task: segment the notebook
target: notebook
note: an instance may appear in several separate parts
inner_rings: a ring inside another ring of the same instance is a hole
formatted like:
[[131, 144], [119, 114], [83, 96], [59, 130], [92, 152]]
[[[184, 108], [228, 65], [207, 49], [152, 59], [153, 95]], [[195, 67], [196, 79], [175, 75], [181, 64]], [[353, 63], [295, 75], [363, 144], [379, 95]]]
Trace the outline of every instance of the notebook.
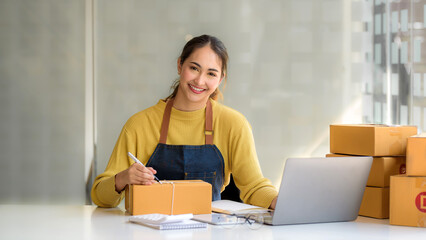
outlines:
[[146, 223], [140, 222], [134, 222], [148, 227], [150, 227], [155, 229], [164, 230], [171, 230], [184, 229], [201, 228], [205, 228], [207, 227], [207, 223], [204, 223], [192, 220], [183, 220], [183, 221], [175, 223], [155, 224]]
[[233, 201], [229, 200], [218, 200], [212, 202], [212, 211], [214, 212], [228, 214], [240, 214], [258, 212], [265, 212], [265, 213], [270, 211], [272, 210], [268, 209], [248, 204]]
[[195, 221], [190, 219], [194, 216], [191, 214], [174, 215], [154, 214], [147, 214], [143, 215], [139, 215], [130, 217], [128, 221], [139, 224], [156, 229], [163, 230], [189, 229], [194, 228], [206, 228], [208, 224], [204, 223]]
[[332, 222], [345, 221], [351, 221], [357, 218], [364, 191], [372, 164], [372, 157], [329, 157], [325, 158], [290, 158], [286, 160], [278, 197], [275, 210], [272, 215], [265, 215], [264, 222], [271, 225]]
[[285, 163], [280, 189], [275, 209], [272, 213], [256, 206], [224, 200], [212, 202], [212, 209], [217, 212], [231, 214], [244, 215], [244, 212], [260, 216], [263, 222], [270, 225], [276, 225], [349, 221], [354, 220], [357, 218], [364, 191], [371, 167], [372, 161], [372, 157], [329, 157], [327, 158], [290, 158]]

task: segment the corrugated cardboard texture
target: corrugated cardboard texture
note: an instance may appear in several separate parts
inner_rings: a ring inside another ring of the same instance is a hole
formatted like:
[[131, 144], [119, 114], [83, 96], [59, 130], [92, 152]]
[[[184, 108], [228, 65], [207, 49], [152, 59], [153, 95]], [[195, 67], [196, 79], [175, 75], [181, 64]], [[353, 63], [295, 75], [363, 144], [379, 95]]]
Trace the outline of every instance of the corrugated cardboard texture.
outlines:
[[417, 134], [417, 127], [413, 126], [396, 126], [374, 125], [369, 125], [361, 124], [359, 125], [330, 125], [330, 152], [334, 153], [369, 156], [392, 156], [405, 155], [406, 151], [407, 137]]
[[[390, 187], [390, 176], [394, 175], [403, 174], [405, 173], [406, 169], [405, 157], [401, 156], [399, 157], [373, 157], [373, 161], [369, 176], [367, 182], [367, 186], [374, 187]], [[345, 157], [356, 156], [354, 155], [332, 154], [327, 154], [326, 157]]]
[[389, 188], [366, 187], [361, 205], [359, 215], [376, 218], [384, 219], [389, 217]]
[[167, 214], [184, 214], [188, 213], [199, 214], [207, 214], [211, 213], [212, 189], [211, 184], [198, 180], [173, 180], [174, 185], [173, 212], [172, 211], [172, 205], [173, 185], [169, 183], [164, 183], [162, 184], [156, 183], [152, 185], [130, 185], [126, 190], [126, 209], [130, 214], [135, 215], [156, 213]]
[[390, 199], [390, 224], [397, 225], [420, 227], [426, 227], [426, 177], [411, 177], [404, 175], [391, 176]]
[[422, 137], [409, 137], [407, 143], [407, 168], [406, 172], [407, 176], [426, 176], [426, 138]]

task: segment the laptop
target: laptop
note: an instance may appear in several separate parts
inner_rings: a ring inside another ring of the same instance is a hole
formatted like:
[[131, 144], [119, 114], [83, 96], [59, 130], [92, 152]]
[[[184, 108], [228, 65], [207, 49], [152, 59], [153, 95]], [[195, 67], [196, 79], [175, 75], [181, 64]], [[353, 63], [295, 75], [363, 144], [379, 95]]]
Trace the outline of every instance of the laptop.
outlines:
[[290, 158], [286, 160], [278, 197], [275, 210], [272, 214], [264, 215], [264, 223], [271, 225], [297, 224], [351, 221], [357, 218], [372, 163], [372, 157], [329, 157], [325, 158]]

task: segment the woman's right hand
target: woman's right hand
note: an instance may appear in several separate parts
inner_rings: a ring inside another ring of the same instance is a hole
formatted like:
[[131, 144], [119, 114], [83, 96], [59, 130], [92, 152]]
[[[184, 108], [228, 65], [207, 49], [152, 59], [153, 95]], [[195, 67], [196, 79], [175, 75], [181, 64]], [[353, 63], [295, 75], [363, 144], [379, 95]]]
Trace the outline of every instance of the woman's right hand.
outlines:
[[154, 174], [156, 174], [156, 170], [150, 167], [146, 167], [140, 164], [136, 163], [132, 165], [127, 169], [115, 175], [115, 187], [117, 192], [122, 192], [120, 191], [124, 190], [125, 186], [129, 184], [135, 184], [150, 185], [155, 182], [154, 178]]

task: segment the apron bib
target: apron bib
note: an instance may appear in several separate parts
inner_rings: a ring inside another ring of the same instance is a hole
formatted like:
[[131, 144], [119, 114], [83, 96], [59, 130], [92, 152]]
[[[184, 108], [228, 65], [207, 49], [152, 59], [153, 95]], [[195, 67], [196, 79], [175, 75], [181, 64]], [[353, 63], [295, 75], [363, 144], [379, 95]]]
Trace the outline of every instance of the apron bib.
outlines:
[[210, 100], [207, 101], [205, 123], [205, 145], [166, 145], [170, 117], [174, 99], [170, 99], [167, 103], [163, 116], [162, 124], [159, 143], [145, 166], [154, 168], [157, 172], [156, 176], [161, 180], [202, 180], [212, 185], [212, 199], [213, 201], [222, 199], [220, 195], [224, 179], [224, 161], [222, 155], [217, 147], [213, 143], [213, 134], [212, 123], [213, 117], [212, 108]]

